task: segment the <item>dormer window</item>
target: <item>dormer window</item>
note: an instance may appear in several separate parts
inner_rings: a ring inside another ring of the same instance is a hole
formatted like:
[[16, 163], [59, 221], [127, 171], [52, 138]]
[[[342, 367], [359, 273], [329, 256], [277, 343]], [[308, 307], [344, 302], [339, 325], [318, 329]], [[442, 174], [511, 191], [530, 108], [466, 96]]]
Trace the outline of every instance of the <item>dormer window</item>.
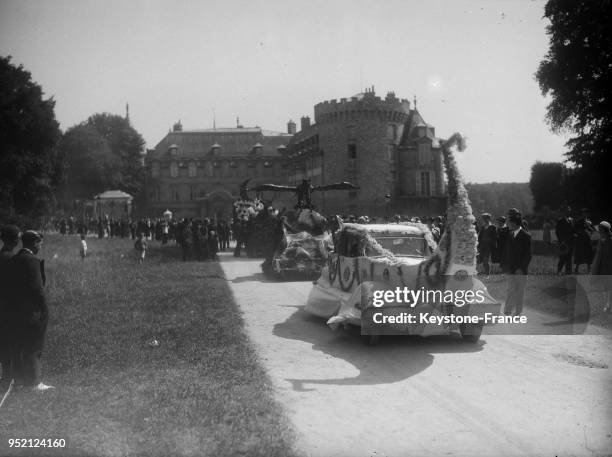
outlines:
[[215, 156], [219, 155], [221, 146], [216, 142], [210, 147], [210, 154], [215, 155]]
[[262, 150], [262, 146], [258, 141], [253, 147], [251, 152], [256, 155], [257, 155], [261, 154]]
[[169, 146], [168, 150], [170, 155], [172, 156], [176, 156], [178, 153], [178, 146], [175, 144], [173, 144]]

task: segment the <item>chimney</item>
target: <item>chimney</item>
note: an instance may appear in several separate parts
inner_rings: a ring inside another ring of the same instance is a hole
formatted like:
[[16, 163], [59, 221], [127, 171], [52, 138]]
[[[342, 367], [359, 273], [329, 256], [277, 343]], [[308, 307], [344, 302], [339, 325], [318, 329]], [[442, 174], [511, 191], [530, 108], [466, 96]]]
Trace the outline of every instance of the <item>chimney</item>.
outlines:
[[173, 130], [174, 132], [178, 132], [182, 131], [182, 124], [180, 120], [173, 125]]
[[287, 124], [287, 133], [292, 135], [296, 134], [296, 125], [294, 121], [292, 120], [290, 120]]
[[310, 126], [310, 118], [307, 116], [303, 116], [301, 119], [301, 131], [303, 131], [309, 128]]

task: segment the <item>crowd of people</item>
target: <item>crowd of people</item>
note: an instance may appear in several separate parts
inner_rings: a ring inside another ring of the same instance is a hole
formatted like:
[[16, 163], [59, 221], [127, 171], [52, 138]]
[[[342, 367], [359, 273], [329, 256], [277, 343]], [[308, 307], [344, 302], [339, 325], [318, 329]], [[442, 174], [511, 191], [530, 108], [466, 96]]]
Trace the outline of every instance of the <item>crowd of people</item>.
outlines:
[[[22, 234], [18, 227], [9, 224], [1, 229], [2, 248], [0, 254], [0, 363], [3, 389], [13, 378], [16, 385], [42, 391], [54, 388], [42, 382], [40, 360], [44, 344], [49, 313], [44, 290], [45, 280], [44, 261], [37, 258], [44, 236], [30, 229]], [[230, 239], [235, 238], [240, 256], [241, 232], [240, 220], [190, 219], [175, 220], [160, 218], [156, 219], [118, 220], [107, 218], [81, 221], [71, 217], [54, 221], [54, 226], [61, 235], [80, 234], [80, 253], [84, 260], [87, 256], [86, 236], [133, 238], [139, 261], [143, 263], [149, 240], [156, 240], [165, 245], [173, 239], [181, 248], [183, 260], [217, 260], [219, 251], [229, 250]], [[512, 208], [494, 224], [491, 214], [483, 213], [475, 225], [478, 236], [478, 262], [482, 274], [488, 277], [491, 272], [491, 264], [498, 264], [505, 275], [508, 286], [504, 314], [521, 315], [526, 281], [532, 256], [531, 237], [527, 223], [519, 210]], [[564, 206], [554, 228], [559, 248], [558, 274], [571, 274], [573, 263], [578, 274], [580, 265], [586, 265], [604, 294], [604, 310], [609, 312], [612, 286], [612, 246], [611, 225], [605, 220], [594, 226], [586, 210], [581, 210], [581, 217], [575, 220], [571, 216], [571, 208]], [[421, 218], [396, 215], [378, 220], [367, 216], [338, 215], [327, 218], [326, 230], [332, 230], [336, 223], [422, 223], [428, 226], [435, 240], [439, 241], [444, 231], [444, 216]], [[286, 217], [273, 211], [266, 216], [279, 221], [279, 227], [286, 223]], [[551, 237], [544, 226], [544, 243], [551, 243]], [[595, 231], [599, 235], [597, 243], [592, 242]], [[20, 241], [23, 247], [15, 253]]]
[[[563, 206], [560, 210], [561, 215], [554, 226], [558, 245], [557, 275], [572, 274], [572, 263], [574, 267], [573, 274], [579, 274], [581, 265], [586, 265], [586, 273], [590, 273], [593, 278], [592, 285], [603, 292], [604, 311], [611, 312], [612, 268], [611, 224], [605, 220], [594, 226], [590, 218], [588, 209], [581, 209], [581, 217], [575, 220], [571, 216], [571, 207]], [[508, 295], [505, 307], [521, 311], [531, 253], [531, 237], [527, 223], [518, 210], [514, 208], [509, 210], [507, 215], [498, 217], [496, 226], [492, 222], [492, 216], [488, 213], [483, 213], [476, 225], [478, 236], [478, 263], [481, 267], [481, 273], [488, 278], [491, 271], [491, 263], [499, 264], [501, 272], [507, 274], [508, 284]], [[552, 224], [548, 223], [543, 226], [543, 241], [547, 244], [552, 244], [551, 230]]]

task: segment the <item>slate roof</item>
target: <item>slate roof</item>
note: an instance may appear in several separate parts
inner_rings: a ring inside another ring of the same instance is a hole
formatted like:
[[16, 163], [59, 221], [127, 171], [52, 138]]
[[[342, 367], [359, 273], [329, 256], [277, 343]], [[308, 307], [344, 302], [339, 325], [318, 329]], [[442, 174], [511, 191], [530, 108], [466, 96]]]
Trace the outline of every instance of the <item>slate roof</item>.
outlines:
[[426, 122], [424, 120], [420, 114], [415, 108], [410, 113], [409, 117], [405, 125], [404, 132], [400, 145], [402, 146], [406, 146], [410, 143], [420, 138], [418, 132], [418, 128], [425, 128], [425, 137], [431, 139], [433, 147], [439, 147], [439, 138], [436, 137], [434, 133], [434, 127]]
[[170, 147], [176, 146], [176, 157], [203, 157], [210, 153], [213, 147], [219, 147], [217, 152], [220, 157], [246, 157], [250, 155], [256, 145], [261, 146], [261, 156], [281, 156], [277, 150], [279, 146], [286, 146], [292, 138], [292, 134], [270, 131], [256, 127], [254, 128], [227, 128], [173, 131], [168, 133], [156, 146], [153, 154], [153, 158], [164, 158], [168, 156]]

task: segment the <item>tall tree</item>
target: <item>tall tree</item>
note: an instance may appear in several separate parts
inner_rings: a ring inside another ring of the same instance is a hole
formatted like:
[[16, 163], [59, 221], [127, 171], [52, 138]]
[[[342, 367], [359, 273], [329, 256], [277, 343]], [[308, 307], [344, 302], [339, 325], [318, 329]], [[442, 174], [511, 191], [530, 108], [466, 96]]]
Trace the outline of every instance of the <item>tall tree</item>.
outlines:
[[61, 154], [63, 166], [61, 170], [61, 198], [68, 207], [75, 199], [87, 198], [110, 188], [120, 187], [121, 161], [111, 151], [106, 139], [93, 127], [86, 123], [82, 123], [67, 130], [62, 137], [59, 148]]
[[143, 179], [142, 156], [144, 141], [142, 137], [130, 124], [128, 120], [120, 116], [103, 113], [91, 115], [85, 122], [69, 128], [62, 138], [59, 149], [63, 164], [61, 172], [62, 188], [62, 199], [69, 204], [73, 199], [90, 198], [95, 194], [108, 189], [120, 189], [137, 196], [142, 189]]
[[612, 214], [612, 201], [608, 196], [608, 183], [612, 181], [612, 161], [610, 155], [612, 144], [612, 35], [609, 28], [612, 23], [612, 6], [610, 0], [549, 0], [545, 7], [545, 15], [550, 21], [547, 31], [550, 37], [550, 47], [536, 74], [543, 95], [551, 95], [551, 101], [547, 109], [547, 120], [554, 132], [569, 131], [573, 136], [568, 142], [567, 159], [577, 166], [574, 175], [577, 195], [572, 198], [592, 207], [599, 215]]
[[61, 134], [58, 123], [55, 118], [53, 98], [44, 99], [42, 88], [31, 79], [31, 74], [22, 67], [13, 65], [10, 57], [0, 57], [0, 211], [4, 217], [17, 215], [30, 216], [40, 216], [53, 204], [52, 183], [52, 176], [54, 168], [55, 148]]
[[534, 210], [539, 211], [546, 207], [555, 210], [560, 206], [563, 201], [567, 200], [565, 193], [565, 179], [567, 172], [566, 168], [563, 163], [551, 162], [546, 163], [538, 161], [532, 166], [529, 184], [534, 200]]

